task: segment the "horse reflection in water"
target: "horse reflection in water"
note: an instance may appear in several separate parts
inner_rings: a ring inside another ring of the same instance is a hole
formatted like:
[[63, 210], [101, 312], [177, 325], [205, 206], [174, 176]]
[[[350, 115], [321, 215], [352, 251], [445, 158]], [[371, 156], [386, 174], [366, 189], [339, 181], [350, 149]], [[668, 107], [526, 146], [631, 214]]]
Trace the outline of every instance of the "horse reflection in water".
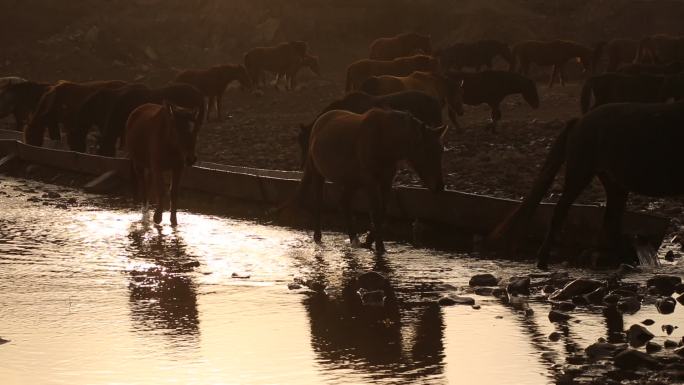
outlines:
[[[434, 376], [444, 372], [444, 353], [443, 338], [444, 324], [439, 306], [435, 303], [407, 304], [397, 297], [391, 279], [384, 279], [383, 274], [390, 278], [391, 274], [383, 257], [376, 257], [374, 271], [381, 271], [383, 275], [373, 272], [358, 274], [353, 271], [361, 267], [354, 259], [350, 260], [341, 280], [339, 292], [325, 293], [318, 291], [307, 296], [302, 302], [310, 319], [312, 347], [321, 365], [333, 370], [340, 369], [357, 371], [365, 374], [374, 380], [402, 376], [409, 382]], [[319, 272], [318, 277], [325, 279], [329, 274]]]
[[[134, 267], [129, 273], [129, 282], [131, 315], [135, 330], [156, 334], [161, 330], [163, 334], [184, 345], [199, 345], [199, 319], [198, 315], [196, 285], [191, 276], [194, 267], [198, 265], [198, 260], [186, 253], [186, 245], [182, 237], [174, 230], [169, 234], [164, 234], [160, 226], [151, 226], [137, 222], [131, 225], [131, 230], [128, 236], [130, 243], [127, 249]], [[140, 267], [140, 265], [153, 265], [150, 267]]]

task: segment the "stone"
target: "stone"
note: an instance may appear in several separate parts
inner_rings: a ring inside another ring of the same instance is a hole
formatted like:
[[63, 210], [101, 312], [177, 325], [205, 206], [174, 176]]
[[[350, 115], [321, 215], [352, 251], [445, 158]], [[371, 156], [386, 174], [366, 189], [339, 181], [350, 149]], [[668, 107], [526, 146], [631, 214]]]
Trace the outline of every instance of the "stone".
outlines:
[[289, 290], [294, 290], [301, 289], [302, 286], [300, 284], [292, 282], [293, 283], [288, 283], [287, 287], [288, 287]]
[[649, 341], [646, 345], [646, 351], [649, 353], [654, 353], [659, 351], [662, 350], [662, 346], [658, 344], [651, 341]]
[[603, 300], [604, 297], [606, 293], [606, 289], [602, 287], [600, 287], [595, 290], [589, 293], [584, 296], [588, 303], [595, 304], [593, 305], [598, 305], [602, 304]]
[[499, 280], [491, 274], [488, 273], [484, 274], [479, 274], [472, 277], [469, 282], [469, 285], [473, 287], [484, 286], [496, 286]]
[[530, 295], [530, 282], [531, 282], [529, 277], [511, 277], [509, 280], [510, 283], [507, 285], [506, 289], [509, 295]]
[[578, 295], [573, 297], [572, 298], [572, 303], [577, 306], [585, 306], [589, 304], [588, 300], [586, 299], [584, 295]]
[[481, 308], [481, 306], [477, 304], [475, 304], [471, 306], [474, 310], [480, 310]]
[[645, 326], [650, 326], [656, 323], [655, 322], [655, 321], [651, 319], [647, 319], [643, 321], [642, 320], [642, 324], [647, 325]]
[[542, 288], [542, 292], [545, 294], [550, 294], [554, 292], [555, 291], [555, 287], [551, 285], [546, 285]]
[[632, 349], [627, 349], [615, 355], [614, 362], [616, 366], [622, 369], [635, 369], [639, 368], [656, 369], [660, 367], [660, 364], [652, 357], [646, 353]]
[[439, 299], [438, 302], [441, 306], [466, 305], [470, 306], [475, 305], [475, 300], [470, 297], [464, 297], [452, 295], [448, 296], [444, 296]]
[[555, 310], [551, 310], [549, 313], [548, 317], [551, 323], [552, 322], [563, 322], [568, 320], [572, 317], [571, 316], [562, 312]]
[[562, 337], [562, 334], [558, 332], [552, 332], [548, 337], [550, 341], [556, 342], [557, 341]]
[[637, 324], [633, 324], [629, 329], [627, 333], [628, 343], [633, 347], [640, 347], [644, 345], [655, 336], [643, 326]]
[[2, 345], [10, 342], [10, 340], [4, 339], [0, 337], [0, 345]]
[[633, 314], [640, 310], [641, 304], [637, 297], [628, 297], [620, 300], [617, 304], [617, 308], [623, 313], [629, 314]]
[[672, 325], [667, 324], [661, 326], [661, 330], [665, 332], [667, 335], [671, 335], [676, 328], [676, 327]]
[[675, 286], [675, 292], [678, 294], [684, 294], [684, 283], [680, 283]]
[[683, 346], [674, 350], [674, 353], [680, 356], [684, 357], [684, 346]]
[[663, 344], [665, 348], [669, 349], [673, 349], [678, 347], [678, 343], [677, 342], [673, 340], [668, 339], [666, 340], [665, 340], [664, 344]]
[[626, 345], [623, 344], [617, 345], [605, 342], [597, 342], [588, 346], [585, 350], [586, 354], [591, 358], [599, 358], [612, 357], [618, 352], [626, 348]]
[[573, 303], [568, 301], [563, 301], [561, 302], [557, 302], [552, 304], [552, 308], [565, 312], [574, 310], [577, 306]]
[[672, 250], [669, 250], [664, 257], [665, 260], [671, 262], [673, 262], [675, 258], [674, 253]]
[[675, 307], [677, 303], [674, 298], [670, 297], [664, 297], [666, 298], [661, 298], [656, 301], [656, 307], [659, 313], [664, 314], [670, 314], [674, 312]]
[[378, 290], [382, 290], [386, 289], [390, 285], [386, 277], [379, 273], [374, 271], [369, 271], [361, 274], [357, 277], [357, 281], [358, 287], [369, 291]]
[[680, 295], [676, 298], [676, 301], [680, 303], [682, 305], [684, 305], [684, 294]]
[[550, 295], [549, 299], [557, 301], [569, 300], [576, 296], [588, 294], [592, 292], [603, 285], [602, 282], [591, 279], [579, 278], [572, 281], [566, 285], [562, 288], [556, 291]]
[[647, 281], [647, 286], [652, 286], [656, 287], [661, 295], [666, 296], [670, 296], [675, 292], [675, 288], [678, 284], [683, 283], [681, 277], [672, 275], [656, 275]]
[[504, 288], [500, 288], [496, 287], [498, 288], [493, 288], [492, 293], [493, 296], [498, 298], [502, 298], [507, 297], [507, 294], [505, 289]]
[[474, 293], [481, 296], [491, 296], [493, 292], [493, 288], [489, 287], [478, 287], [474, 289]]

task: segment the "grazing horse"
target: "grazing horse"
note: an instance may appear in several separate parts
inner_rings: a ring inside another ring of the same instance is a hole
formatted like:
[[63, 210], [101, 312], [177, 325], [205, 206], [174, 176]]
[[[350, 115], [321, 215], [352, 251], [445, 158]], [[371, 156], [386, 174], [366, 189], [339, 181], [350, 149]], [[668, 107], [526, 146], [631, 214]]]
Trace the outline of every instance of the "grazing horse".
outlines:
[[393, 76], [406, 76], [415, 71], [422, 71], [435, 72], [439, 71], [439, 62], [436, 58], [426, 55], [413, 55], [415, 56], [397, 58], [392, 60], [381, 60], [363, 59], [355, 62], [348, 66], [346, 76], [346, 93], [360, 88], [362, 82], [372, 76], [390, 75]]
[[[600, 75], [592, 76], [585, 81], [581, 92], [580, 105], [582, 113], [586, 113], [590, 110], [607, 103], [633, 102], [638, 103], [652, 103], [663, 102], [667, 99], [663, 97], [662, 93], [665, 77], [657, 75], [635, 75], [616, 73], [608, 73]], [[591, 97], [593, 93], [595, 101], [591, 107]]]
[[41, 97], [33, 115], [29, 122], [25, 127], [24, 132], [24, 138], [26, 143], [31, 145], [42, 146], [45, 128], [49, 126], [49, 132], [51, 139], [58, 140], [61, 138], [59, 124], [62, 123], [66, 132], [70, 132], [73, 128], [69, 125], [73, 121], [73, 117], [82, 103], [91, 95], [103, 88], [117, 88], [128, 84], [124, 81], [112, 80], [110, 81], [96, 81], [81, 83], [76, 83], [65, 81], [61, 81], [49, 87]]
[[102, 134], [98, 154], [106, 156], [114, 156], [116, 152], [116, 143], [120, 139], [120, 146], [123, 147], [125, 143], [125, 124], [131, 112], [136, 108], [147, 103], [161, 104], [166, 101], [186, 109], [198, 111], [195, 125], [199, 129], [204, 121], [206, 103], [204, 95], [192, 85], [181, 83], [173, 83], [157, 89], [150, 89], [144, 86], [129, 87], [121, 93], [113, 105], [107, 120], [107, 124]]
[[286, 88], [290, 90], [294, 89], [296, 86], [296, 77], [300, 69], [304, 67], [309, 68], [312, 72], [318, 76], [320, 76], [320, 69], [318, 57], [307, 53], [297, 61], [292, 62], [289, 67], [282, 69], [276, 76], [276, 84], [279, 78], [284, 78], [286, 83]]
[[594, 66], [597, 66], [603, 56], [606, 56], [608, 61], [606, 69], [607, 72], [614, 72], [619, 68], [621, 64], [628, 63], [632, 63], [636, 57], [639, 41], [632, 39], [613, 39], [607, 42], [602, 42], [597, 44], [594, 50], [594, 56], [593, 60]]
[[22, 131], [24, 126], [28, 122], [30, 114], [34, 112], [42, 95], [43, 95], [51, 85], [46, 83], [39, 83], [31, 81], [25, 81], [7, 84], [0, 89], [0, 117], [3, 118], [13, 113], [16, 124], [16, 131]]
[[190, 84], [199, 90], [205, 96], [207, 105], [205, 109], [207, 120], [209, 117], [211, 108], [215, 106], [216, 112], [217, 120], [221, 120], [222, 113], [221, 109], [222, 105], [222, 98], [228, 85], [233, 81], [238, 81], [243, 89], [249, 89], [253, 85], [245, 67], [241, 65], [229, 64], [226, 65], [221, 65], [202, 70], [186, 70], [181, 72], [175, 77], [174, 82]]
[[265, 72], [267, 71], [276, 74], [286, 72], [286, 70], [299, 65], [302, 59], [307, 55], [308, 45], [302, 41], [292, 41], [281, 43], [275, 46], [265, 47], [255, 47], [248, 51], [244, 56], [244, 65], [251, 79], [255, 86], [265, 83]]
[[478, 72], [483, 65], [488, 69], [491, 69], [493, 60], [498, 55], [507, 62], [510, 70], [514, 65], [514, 59], [508, 44], [495, 40], [481, 40], [479, 41], [464, 43], [457, 43], [438, 52], [435, 56], [439, 57], [441, 65], [444, 71], [452, 69], [460, 71], [465, 67], [472, 67]]
[[638, 75], [637, 74], [667, 75], [677, 74], [684, 71], [684, 62], [675, 61], [667, 64], [641, 63], [634, 63], [623, 65], [618, 68], [617, 72], [621, 73]]
[[492, 129], [495, 129], [497, 123], [501, 118], [500, 104], [506, 96], [513, 94], [521, 94], [527, 103], [534, 109], [538, 108], [540, 103], [535, 81], [521, 75], [514, 73], [502, 71], [486, 71], [477, 73], [456, 73], [457, 79], [462, 79], [463, 97], [463, 104], [474, 105], [485, 103], [491, 107]]
[[561, 166], [565, 163], [565, 180], [562, 194], [554, 210], [549, 230], [538, 254], [538, 267], [546, 269], [551, 248], [572, 204], [596, 175], [605, 189], [607, 199], [602, 236], [610, 248], [621, 248], [621, 224], [629, 192], [654, 197], [664, 197], [684, 194], [684, 175], [679, 165], [681, 161], [680, 148], [684, 138], [684, 101], [668, 104], [613, 103], [602, 106], [577, 119], [571, 120], [556, 140], [532, 188], [518, 208], [490, 235], [490, 240], [515, 239], [525, 227], [537, 206], [551, 185]]
[[[369, 95], [363, 92], [353, 92], [348, 94], [344, 97], [331, 103], [318, 115], [316, 119], [328, 111], [337, 110], [343, 110], [359, 114], [364, 113], [369, 110], [376, 107], [381, 108], [388, 108], [400, 111], [408, 112], [421, 121], [431, 127], [442, 126], [442, 107], [439, 101], [433, 97], [421, 91], [404, 91], [380, 96]], [[300, 125], [300, 132], [298, 136], [298, 140], [301, 151], [302, 168], [304, 168], [308, 151], [309, 139], [312, 128], [316, 120], [307, 125]]]
[[356, 191], [363, 188], [368, 195], [371, 207], [372, 229], [365, 243], [365, 247], [371, 247], [374, 241], [376, 253], [381, 254], [385, 252], [383, 240], [383, 225], [392, 185], [400, 160], [406, 160], [412, 166], [427, 187], [434, 192], [442, 191], [444, 187], [442, 176], [441, 156], [443, 151], [442, 138], [446, 132], [446, 126], [431, 128], [415, 118], [410, 113], [374, 108], [361, 115], [346, 111], [336, 110], [327, 112], [317, 119], [312, 130], [304, 173], [298, 193], [299, 203], [303, 205], [309, 189], [313, 187], [314, 231], [314, 240], [319, 242], [321, 238], [321, 225], [320, 220], [324, 180], [342, 185], [343, 189], [341, 203], [351, 243], [358, 244], [357, 235], [352, 223], [351, 201]]
[[430, 36], [420, 34], [413, 32], [407, 32], [391, 37], [378, 38], [370, 44], [370, 51], [369, 58], [375, 60], [392, 60], [401, 57], [407, 57], [418, 53], [431, 54], [431, 40]]
[[146, 214], [149, 197], [146, 171], [148, 171], [152, 187], [156, 197], [156, 207], [153, 218], [157, 225], [161, 222], [165, 199], [165, 193], [163, 172], [171, 171], [170, 206], [171, 215], [170, 220], [172, 225], [177, 225], [177, 206], [179, 186], [183, 169], [187, 166], [191, 166], [196, 162], [195, 147], [199, 128], [195, 124], [199, 118], [199, 110], [189, 110], [167, 103], [162, 104], [142, 104], [130, 114], [126, 124], [126, 144], [128, 157], [131, 161], [132, 178], [143, 207], [143, 215]]
[[427, 72], [416, 71], [407, 76], [375, 76], [368, 79], [361, 85], [360, 91], [373, 95], [384, 95], [408, 90], [421, 91], [439, 100], [443, 108], [446, 107], [449, 118], [455, 127], [459, 127], [456, 115], [463, 116], [462, 87], [463, 81], [454, 77], [449, 77]]
[[634, 63], [657, 63], [664, 64], [676, 61], [684, 61], [684, 37], [674, 36], [663, 34], [655, 34], [657, 35], [646, 36], [640, 41]]
[[516, 59], [518, 72], [526, 76], [528, 75], [531, 62], [541, 66], [553, 66], [552, 72], [549, 83], [549, 88], [554, 84], [557, 75], [560, 79], [561, 85], [565, 85], [566, 76], [565, 71], [565, 64], [571, 59], [576, 58], [582, 65], [585, 71], [593, 71], [593, 64], [594, 50], [588, 47], [572, 41], [563, 40], [541, 41], [528, 40], [517, 43], [512, 47], [512, 52]]

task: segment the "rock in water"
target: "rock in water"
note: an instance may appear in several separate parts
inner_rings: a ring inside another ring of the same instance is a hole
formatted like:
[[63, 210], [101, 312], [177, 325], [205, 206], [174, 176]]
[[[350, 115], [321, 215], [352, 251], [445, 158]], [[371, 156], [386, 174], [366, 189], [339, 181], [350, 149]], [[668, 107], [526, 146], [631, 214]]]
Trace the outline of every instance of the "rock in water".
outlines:
[[677, 302], [678, 302], [683, 305], [684, 305], [684, 294], [681, 295], [676, 298]]
[[7, 340], [0, 337], [0, 345], [5, 344], [11, 341], [9, 340]]
[[612, 357], [618, 352], [625, 349], [627, 345], [615, 345], [610, 343], [602, 342], [597, 342], [590, 345], [585, 349], [586, 355], [592, 358], [597, 358]]
[[667, 339], [664, 343], [664, 347], [668, 349], [672, 349], [678, 347], [678, 343], [677, 342], [673, 340]]
[[659, 351], [662, 350], [662, 346], [661, 346], [658, 344], [651, 341], [649, 341], [646, 345], [646, 351], [649, 353], [654, 353]]
[[552, 306], [555, 309], [564, 312], [575, 310], [576, 306], [574, 303], [567, 301], [560, 301], [562, 302], [553, 303]]
[[487, 273], [488, 274], [479, 274], [472, 277], [469, 282], [469, 285], [474, 287], [481, 286], [496, 286], [499, 280], [491, 274]]
[[602, 304], [604, 296], [606, 295], [606, 289], [602, 287], [600, 287], [595, 290], [583, 296], [590, 304], [598, 305]]
[[552, 332], [548, 337], [550, 341], [556, 342], [557, 341], [562, 337], [561, 333], [557, 332]]
[[530, 295], [530, 282], [531, 282], [529, 277], [513, 277], [509, 279], [509, 283], [506, 288], [509, 295]]
[[661, 298], [656, 301], [656, 307], [659, 313], [664, 314], [669, 314], [673, 313], [677, 302], [676, 302], [674, 298], [670, 297], [664, 297], [666, 298]]
[[643, 321], [642, 320], [642, 324], [647, 325], [645, 326], [650, 326], [654, 324], [655, 322], [655, 321], [651, 319], [647, 319]]
[[551, 310], [549, 313], [548, 317], [551, 323], [552, 322], [562, 322], [566, 321], [572, 317], [569, 315], [556, 310]]
[[675, 292], [678, 294], [684, 294], [684, 283], [681, 283], [675, 286]]
[[681, 277], [672, 275], [656, 275], [647, 281], [647, 286], [651, 287], [651, 286], [655, 287], [661, 295], [666, 296], [670, 296], [674, 293], [675, 289], [678, 285], [682, 283]]
[[549, 300], [558, 301], [569, 300], [576, 296], [579, 296], [591, 293], [603, 285], [600, 281], [589, 279], [579, 278], [572, 281], [563, 287], [563, 288], [556, 291], [549, 297]]
[[629, 314], [633, 314], [640, 310], [641, 304], [637, 297], [627, 297], [623, 298], [618, 302], [617, 307], [621, 312]]
[[439, 304], [443, 306], [462, 305], [467, 305], [471, 306], [475, 304], [475, 299], [468, 297], [464, 297], [452, 295], [453, 296], [447, 296], [441, 297], [438, 301]]
[[660, 367], [660, 365], [656, 360], [646, 353], [637, 350], [627, 349], [615, 355], [614, 361], [616, 366], [622, 369], [634, 369], [641, 368], [656, 369]]
[[640, 347], [644, 345], [654, 337], [654, 335], [644, 327], [637, 324], [633, 324], [630, 328], [627, 333], [629, 344], [633, 347]]
[[662, 325], [661, 328], [661, 330], [665, 332], [667, 335], [671, 335], [673, 332], [675, 328], [673, 325]]
[[684, 357], [684, 346], [683, 346], [674, 350], [674, 353], [680, 356]]

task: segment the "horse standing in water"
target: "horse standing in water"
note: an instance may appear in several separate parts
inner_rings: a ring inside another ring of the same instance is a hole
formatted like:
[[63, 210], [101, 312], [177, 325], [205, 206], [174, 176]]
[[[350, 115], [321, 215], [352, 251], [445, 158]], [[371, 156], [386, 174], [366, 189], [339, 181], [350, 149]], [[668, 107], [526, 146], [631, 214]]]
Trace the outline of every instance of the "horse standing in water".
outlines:
[[361, 115], [341, 110], [330, 111], [317, 118], [311, 133], [308, 156], [297, 197], [301, 206], [306, 201], [309, 189], [313, 187], [314, 239], [318, 243], [321, 239], [321, 210], [324, 182], [328, 180], [343, 187], [341, 202], [351, 244], [358, 244], [358, 238], [352, 222], [351, 201], [356, 191], [363, 188], [368, 194], [371, 208], [372, 228], [364, 245], [370, 248], [374, 242], [376, 253], [381, 254], [385, 252], [383, 240], [383, 226], [393, 180], [400, 160], [407, 160], [430, 190], [437, 192], [444, 190], [441, 157], [443, 150], [442, 138], [446, 132], [446, 125], [431, 129], [408, 113], [374, 108]]
[[251, 80], [244, 66], [231, 64], [226, 64], [212, 67], [204, 70], [186, 70], [179, 73], [174, 80], [175, 83], [184, 83], [192, 85], [202, 93], [206, 99], [206, 116], [208, 121], [212, 106], [215, 107], [217, 120], [222, 120], [222, 98], [228, 85], [233, 81], [238, 81], [243, 89], [247, 89], [251, 88], [252, 84]]
[[370, 51], [369, 58], [375, 60], [392, 60], [401, 57], [406, 57], [414, 55], [418, 53], [430, 54], [432, 50], [430, 36], [420, 34], [413, 32], [407, 32], [391, 37], [378, 38], [370, 44]]
[[517, 43], [512, 47], [512, 52], [516, 59], [517, 63], [517, 71], [523, 75], [528, 76], [530, 64], [534, 63], [540, 66], [552, 66], [553, 68], [549, 83], [550, 88], [555, 81], [556, 77], [559, 77], [561, 85], [565, 85], [566, 76], [564, 67], [569, 60], [575, 58], [581, 63], [585, 71], [593, 71], [593, 59], [595, 54], [593, 49], [575, 42], [563, 40], [546, 41], [539, 41], [530, 40]]
[[143, 215], [146, 215], [149, 197], [146, 171], [149, 172], [152, 188], [156, 197], [156, 207], [153, 218], [154, 222], [158, 224], [161, 222], [165, 199], [164, 177], [163, 172], [171, 171], [170, 206], [170, 220], [172, 225], [177, 225], [177, 211], [178, 193], [183, 169], [187, 166], [191, 166], [196, 162], [195, 147], [198, 131], [194, 123], [198, 120], [199, 110], [189, 110], [167, 103], [162, 105], [154, 104], [145, 104], [137, 108], [131, 113], [126, 125], [126, 145], [131, 163], [132, 178], [143, 207]]
[[681, 162], [680, 147], [684, 140], [684, 101], [668, 104], [615, 103], [602, 106], [577, 119], [570, 120], [554, 143], [540, 172], [530, 191], [521, 204], [488, 238], [492, 241], [515, 241], [527, 225], [536, 208], [551, 185], [561, 166], [565, 163], [565, 180], [561, 197], [555, 207], [547, 235], [537, 254], [539, 268], [546, 268], [552, 246], [566, 218], [569, 208], [594, 177], [598, 177], [606, 192], [606, 203], [602, 239], [608, 250], [617, 250], [617, 259], [625, 256], [622, 243], [622, 220], [629, 192], [654, 197], [664, 197], [684, 194], [684, 173], [679, 166]]

